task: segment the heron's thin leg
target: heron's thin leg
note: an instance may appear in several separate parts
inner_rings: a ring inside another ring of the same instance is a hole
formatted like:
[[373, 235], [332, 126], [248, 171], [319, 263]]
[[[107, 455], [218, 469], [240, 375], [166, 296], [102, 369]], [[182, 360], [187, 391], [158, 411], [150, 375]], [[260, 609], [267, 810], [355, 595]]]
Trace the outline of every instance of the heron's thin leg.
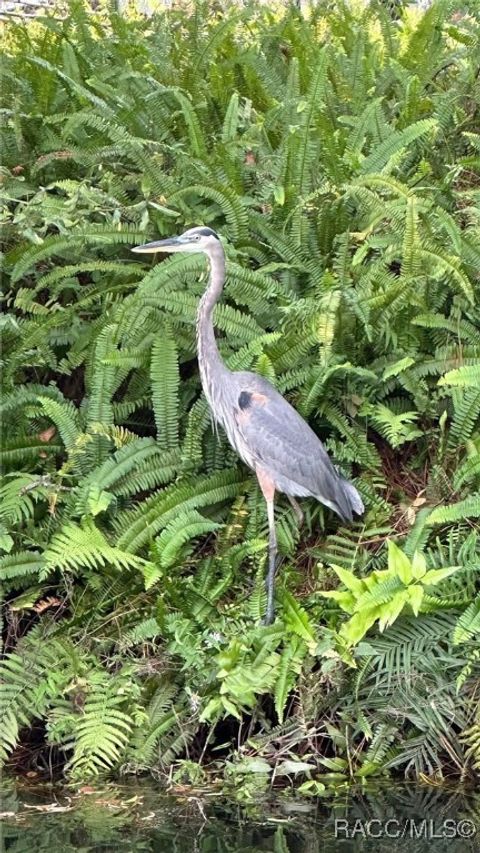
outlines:
[[268, 571], [266, 580], [267, 602], [267, 608], [264, 620], [264, 625], [269, 625], [273, 623], [274, 619], [274, 586], [277, 551], [277, 545], [274, 515], [274, 498], [267, 500], [267, 510], [269, 530], [269, 560]]
[[304, 520], [304, 514], [298, 503], [292, 495], [287, 495], [288, 499], [294, 511], [297, 521], [298, 527], [301, 528], [303, 524]]
[[267, 602], [267, 609], [263, 624], [268, 625], [274, 621], [274, 585], [276, 565], [277, 547], [274, 512], [275, 482], [270, 474], [258, 466], [256, 472], [260, 487], [266, 502], [269, 532], [268, 552], [269, 556], [268, 570], [266, 580]]

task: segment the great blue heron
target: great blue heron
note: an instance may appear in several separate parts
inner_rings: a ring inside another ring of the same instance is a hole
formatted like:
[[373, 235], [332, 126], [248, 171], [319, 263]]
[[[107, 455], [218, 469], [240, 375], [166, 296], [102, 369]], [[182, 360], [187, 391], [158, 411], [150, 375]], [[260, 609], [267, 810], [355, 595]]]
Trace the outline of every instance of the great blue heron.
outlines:
[[351, 521], [354, 512], [360, 515], [365, 509], [355, 487], [338, 473], [320, 440], [298, 413], [264, 377], [248, 371], [232, 372], [223, 363], [216, 344], [213, 321], [213, 309], [222, 292], [225, 280], [225, 255], [219, 236], [209, 227], [194, 227], [178, 236], [134, 247], [133, 251], [139, 253], [174, 252], [205, 253], [209, 261], [210, 270], [209, 284], [199, 304], [197, 316], [197, 337], [198, 359], [202, 387], [216, 421], [222, 425], [230, 442], [247, 465], [254, 470], [266, 502], [269, 531], [269, 564], [266, 582], [267, 608], [264, 623], [270, 625], [274, 618], [274, 583], [277, 549], [274, 515], [274, 498], [276, 490], [287, 495], [301, 524], [302, 514], [294, 496], [312, 496], [335, 511], [345, 521]]

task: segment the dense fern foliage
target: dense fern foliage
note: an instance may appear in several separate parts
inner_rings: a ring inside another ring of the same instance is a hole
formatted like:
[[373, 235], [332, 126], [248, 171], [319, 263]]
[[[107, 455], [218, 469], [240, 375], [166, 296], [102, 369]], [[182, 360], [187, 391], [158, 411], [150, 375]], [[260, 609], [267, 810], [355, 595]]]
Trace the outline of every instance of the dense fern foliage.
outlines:
[[[480, 603], [478, 521], [480, 514], [480, 194], [480, 52], [478, 6], [438, 0], [425, 12], [410, 7], [393, 21], [386, 3], [317, 3], [306, 17], [297, 10], [254, 5], [214, 13], [207, 5], [146, 20], [72, 4], [66, 19], [7, 23], [3, 33], [2, 108], [3, 369], [0, 534], [5, 653], [0, 691], [2, 758], [15, 767], [29, 742], [37, 769], [56, 766], [75, 779], [116, 772], [168, 774], [176, 761], [191, 780], [196, 765], [226, 759], [226, 781], [248, 796], [272, 778], [298, 777], [305, 795], [388, 771], [416, 776], [473, 778], [480, 766]], [[288, 502], [278, 504], [277, 515], [283, 563], [277, 582], [278, 619], [269, 629], [258, 623], [265, 606], [266, 514], [258, 486], [211, 423], [195, 362], [195, 311], [207, 276], [200, 256], [174, 256], [150, 266], [128, 252], [131, 245], [201, 223], [214, 227], [225, 241], [229, 278], [216, 318], [222, 355], [231, 367], [265, 374], [310, 422], [345, 475], [354, 480], [366, 505], [365, 517], [347, 528], [316, 502], [304, 501], [306, 521], [300, 533]]]

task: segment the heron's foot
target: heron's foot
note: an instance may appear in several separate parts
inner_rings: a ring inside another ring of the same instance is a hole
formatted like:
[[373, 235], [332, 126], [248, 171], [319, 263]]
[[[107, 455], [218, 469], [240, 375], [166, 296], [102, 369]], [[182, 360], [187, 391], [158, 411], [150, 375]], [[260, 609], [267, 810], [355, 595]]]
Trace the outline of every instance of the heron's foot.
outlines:
[[262, 626], [269, 626], [274, 623], [275, 619], [275, 615], [274, 611], [270, 612], [267, 611], [267, 612], [263, 618], [261, 619], [259, 624]]

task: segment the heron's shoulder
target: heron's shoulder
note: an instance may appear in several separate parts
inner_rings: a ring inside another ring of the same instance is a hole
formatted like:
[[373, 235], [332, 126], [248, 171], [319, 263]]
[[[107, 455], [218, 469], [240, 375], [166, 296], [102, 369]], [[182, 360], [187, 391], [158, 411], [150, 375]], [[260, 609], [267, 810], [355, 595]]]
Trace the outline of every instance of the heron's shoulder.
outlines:
[[302, 420], [296, 411], [272, 384], [264, 377], [248, 371], [242, 371], [233, 374], [235, 386], [233, 390], [236, 404], [242, 411], [257, 409], [261, 409], [263, 416], [283, 420], [287, 418], [297, 421]]
[[274, 387], [267, 379], [260, 375], [249, 371], [240, 371], [232, 373], [232, 378], [239, 392], [261, 393], [270, 396], [280, 396], [278, 391]]

